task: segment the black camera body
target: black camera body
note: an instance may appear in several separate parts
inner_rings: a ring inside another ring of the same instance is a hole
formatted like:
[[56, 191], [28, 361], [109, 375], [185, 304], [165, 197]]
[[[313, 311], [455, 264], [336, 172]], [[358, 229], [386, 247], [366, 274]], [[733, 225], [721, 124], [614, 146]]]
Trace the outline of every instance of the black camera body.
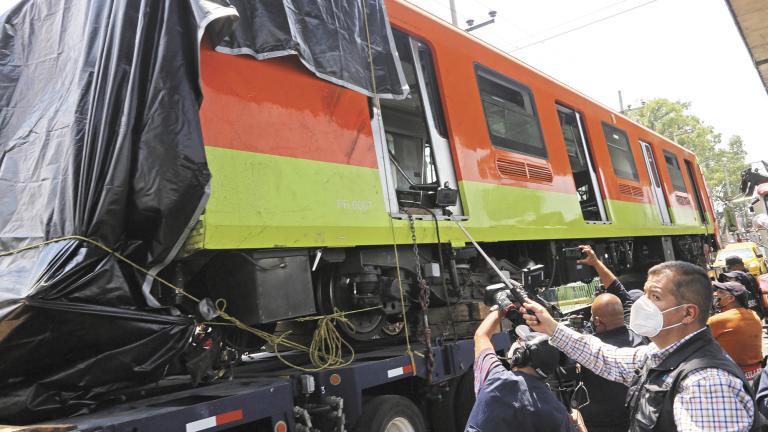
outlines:
[[587, 255], [578, 247], [572, 247], [570, 248], [563, 248], [560, 253], [559, 260], [562, 266], [561, 271], [562, 282], [580, 282], [592, 280], [596, 276], [596, 272], [590, 265], [579, 263], [578, 260], [585, 259]]
[[580, 247], [572, 247], [570, 248], [563, 248], [562, 250], [563, 258], [567, 260], [577, 260], [584, 259], [587, 257], [586, 253], [582, 251]]
[[505, 318], [512, 322], [513, 328], [525, 322], [518, 310], [518, 306], [522, 305], [523, 299], [517, 298], [505, 283], [499, 283], [486, 287], [484, 302], [487, 306], [498, 306]]

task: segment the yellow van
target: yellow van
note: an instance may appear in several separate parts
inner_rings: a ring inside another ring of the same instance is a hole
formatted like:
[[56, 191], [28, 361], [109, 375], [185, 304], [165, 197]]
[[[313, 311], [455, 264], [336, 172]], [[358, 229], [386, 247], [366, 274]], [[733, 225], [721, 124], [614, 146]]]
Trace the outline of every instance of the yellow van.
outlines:
[[733, 256], [737, 256], [741, 257], [748, 271], [756, 277], [761, 274], [768, 273], [768, 269], [764, 258], [762, 249], [755, 242], [741, 242], [739, 243], [733, 243], [728, 245], [719, 251], [715, 261], [714, 265], [724, 267], [726, 258]]

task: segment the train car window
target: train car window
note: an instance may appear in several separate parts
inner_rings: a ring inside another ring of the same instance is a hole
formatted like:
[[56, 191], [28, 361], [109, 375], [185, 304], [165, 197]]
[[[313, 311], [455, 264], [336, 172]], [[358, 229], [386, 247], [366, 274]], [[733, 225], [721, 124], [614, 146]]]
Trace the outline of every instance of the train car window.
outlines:
[[443, 148], [435, 149], [441, 144], [434, 141], [445, 141], [444, 136], [446, 129], [442, 107], [432, 63], [432, 56], [427, 45], [394, 28], [393, 36], [406, 81], [410, 89], [409, 94], [402, 100], [380, 99], [381, 113], [388, 154], [387, 163], [390, 165], [398, 207], [408, 209], [435, 208], [435, 190], [440, 184], [440, 165], [435, 153]]
[[626, 133], [622, 130], [606, 123], [602, 123], [602, 126], [615, 174], [619, 177], [630, 180], [638, 181], [639, 177], [635, 162]]
[[531, 91], [526, 87], [519, 83], [482, 66], [476, 65], [476, 75], [488, 128], [493, 145], [508, 150], [546, 159], [547, 155]]
[[707, 223], [709, 220], [706, 213], [703, 200], [696, 179], [695, 171], [693, 167], [693, 163], [687, 159], [684, 159], [684, 161], [689, 178], [691, 184], [694, 197], [694, 202], [696, 206], [700, 219], [703, 223]]
[[598, 183], [597, 174], [593, 168], [593, 162], [587, 140], [587, 135], [581, 120], [581, 114], [567, 107], [557, 104], [557, 110], [564, 141], [573, 175], [574, 182], [578, 195], [584, 221], [598, 221], [607, 222], [607, 217]]
[[664, 152], [664, 157], [667, 167], [668, 172], [670, 176], [672, 184], [674, 190], [679, 192], [688, 193], [684, 182], [682, 172], [678, 160], [676, 156], [670, 152], [665, 150]]

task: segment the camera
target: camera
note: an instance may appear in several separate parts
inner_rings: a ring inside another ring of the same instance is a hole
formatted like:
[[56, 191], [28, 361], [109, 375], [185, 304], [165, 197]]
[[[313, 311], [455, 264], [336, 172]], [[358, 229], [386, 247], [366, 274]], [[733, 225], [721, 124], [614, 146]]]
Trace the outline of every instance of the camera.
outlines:
[[567, 260], [577, 260], [584, 259], [587, 257], [586, 253], [582, 251], [580, 247], [574, 247], [570, 248], [562, 248], [563, 257]]
[[564, 283], [590, 281], [596, 276], [595, 270], [589, 265], [577, 262], [578, 260], [585, 259], [588, 255], [582, 251], [580, 247], [567, 247], [562, 249], [559, 255], [559, 265], [561, 280]]

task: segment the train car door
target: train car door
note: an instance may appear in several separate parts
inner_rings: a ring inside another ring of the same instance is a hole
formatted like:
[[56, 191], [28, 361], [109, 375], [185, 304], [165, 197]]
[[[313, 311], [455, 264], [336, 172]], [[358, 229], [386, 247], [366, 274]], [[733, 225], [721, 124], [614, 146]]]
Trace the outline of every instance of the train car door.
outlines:
[[667, 225], [671, 225], [671, 220], [665, 194], [663, 190], [654, 156], [650, 144], [643, 141], [639, 141], [643, 150], [643, 152], [645, 163], [651, 182], [653, 195], [663, 224]]
[[701, 195], [696, 179], [692, 163], [688, 160], [684, 159], [685, 166], [692, 186], [692, 190], [694, 197], [694, 199], [700, 218], [702, 224], [706, 224], [708, 220], [705, 210], [704, 204]]
[[560, 105], [557, 105], [558, 114], [576, 189], [579, 196], [579, 200], [583, 217], [586, 222], [608, 222], [608, 218], [594, 165], [585, 132], [580, 113]]
[[[380, 113], [375, 103], [372, 124], [382, 184], [390, 214], [402, 217], [404, 211], [410, 214], [427, 214], [425, 208], [439, 216], [449, 213], [436, 203], [438, 187], [459, 191], [457, 182], [431, 50], [425, 43], [393, 28], [393, 35], [406, 80], [410, 88], [408, 96], [402, 100], [380, 99]], [[457, 198], [456, 205], [445, 207], [452, 215], [463, 215], [461, 201]]]

